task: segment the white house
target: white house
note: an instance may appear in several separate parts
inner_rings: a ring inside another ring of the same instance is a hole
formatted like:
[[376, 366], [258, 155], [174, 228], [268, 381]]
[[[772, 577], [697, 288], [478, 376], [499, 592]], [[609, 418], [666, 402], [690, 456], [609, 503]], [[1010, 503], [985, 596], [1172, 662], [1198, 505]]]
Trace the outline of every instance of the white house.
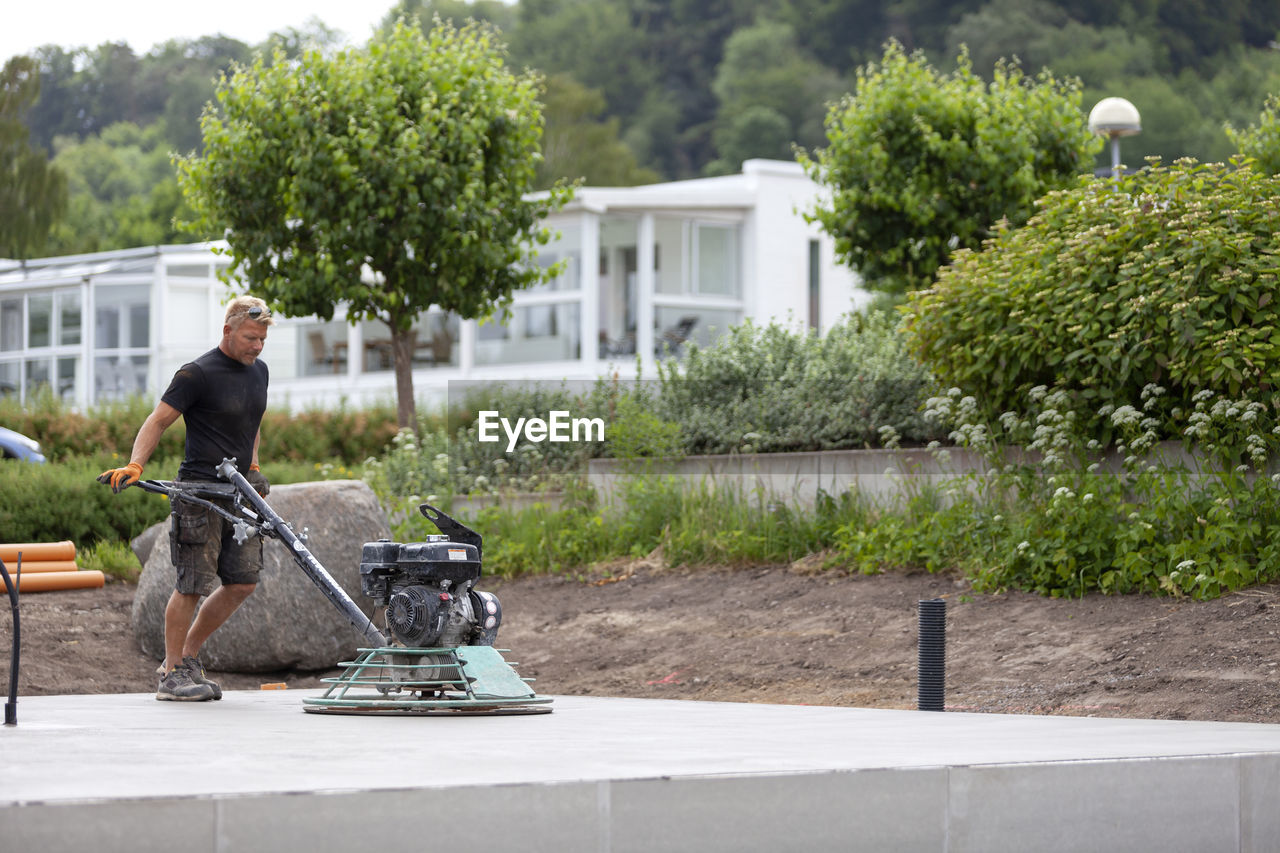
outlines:
[[[738, 175], [623, 188], [584, 188], [548, 222], [560, 237], [539, 250], [539, 263], [566, 262], [562, 274], [551, 283], [517, 293], [508, 321], [471, 322], [435, 309], [424, 313], [416, 323], [415, 390], [425, 395], [439, 394], [453, 380], [592, 379], [618, 369], [626, 379], [634, 376], [637, 356], [644, 375], [653, 375], [657, 359], [678, 357], [688, 340], [705, 345], [745, 318], [825, 329], [867, 299], [852, 272], [834, 262], [833, 241], [803, 218], [823, 192], [795, 163], [751, 159]], [[18, 262], [0, 260], [0, 393], [27, 398], [46, 385], [68, 403], [83, 407], [137, 393], [158, 398], [176, 367], [216, 344], [226, 288], [216, 276], [229, 260], [217, 252], [222, 243], [154, 247]], [[389, 331], [381, 322], [346, 323], [340, 305], [334, 321], [280, 317], [263, 354], [271, 369], [273, 402], [297, 408], [392, 400], [395, 393]]]

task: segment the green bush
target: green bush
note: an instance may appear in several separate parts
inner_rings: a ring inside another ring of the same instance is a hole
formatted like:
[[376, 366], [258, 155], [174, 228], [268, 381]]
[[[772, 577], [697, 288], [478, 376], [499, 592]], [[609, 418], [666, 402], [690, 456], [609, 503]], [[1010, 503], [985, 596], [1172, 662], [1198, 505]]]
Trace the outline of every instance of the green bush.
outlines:
[[[899, 566], [963, 569], [979, 592], [1016, 588], [1051, 596], [1080, 596], [1090, 592], [1187, 595], [1202, 600], [1280, 577], [1280, 486], [1265, 468], [1280, 447], [1279, 398], [1264, 402], [1221, 397], [1208, 390], [1194, 394], [1190, 409], [1181, 412], [1161, 387], [1151, 384], [1133, 404], [1104, 408], [1098, 414], [1116, 430], [1118, 456], [1107, 460], [1101, 443], [1081, 429], [1086, 423], [1066, 391], [1033, 388], [1020, 410], [991, 423], [983, 420], [979, 403], [957, 391], [930, 400], [930, 413], [953, 426], [953, 440], [983, 451], [987, 469], [957, 478], [930, 496], [915, 496], [881, 510], [874, 527], [837, 531], [836, 557], [856, 570], [876, 571]], [[1160, 428], [1174, 424], [1187, 440], [1185, 459], [1160, 440]]]
[[[79, 457], [94, 457], [105, 461], [128, 459], [136, 433], [155, 405], [140, 397], [98, 405], [84, 413], [71, 409], [46, 392], [21, 405], [13, 398], [0, 399], [0, 424], [38, 440], [48, 460], [59, 461]], [[269, 409], [263, 417], [260, 456], [263, 464], [274, 461], [310, 462], [333, 459], [350, 466], [382, 453], [398, 429], [395, 408], [388, 404], [361, 409], [309, 410], [293, 414], [283, 410]], [[163, 436], [153, 458], [182, 458], [186, 427], [180, 418]]]
[[[108, 460], [113, 453], [127, 461], [137, 431], [154, 406], [140, 397], [100, 405], [83, 414], [67, 406], [47, 391], [28, 399], [24, 407], [15, 397], [0, 398], [0, 425], [24, 434], [40, 442], [43, 454], [52, 462], [79, 457], [94, 457]], [[185, 428], [180, 420], [162, 438], [155, 455], [159, 457], [182, 456]]]
[[867, 504], [863, 513], [834, 531], [829, 544], [835, 556], [832, 560], [864, 575], [899, 569], [941, 572], [965, 567], [974, 550], [975, 538], [981, 536], [980, 519], [968, 497], [962, 494], [944, 494], [950, 490], [944, 487], [923, 489], [918, 493], [904, 497], [900, 504], [887, 507]]
[[87, 549], [101, 541], [128, 541], [153, 524], [168, 517], [170, 507], [166, 498], [131, 487], [118, 495], [95, 480], [103, 468], [92, 460], [80, 459], [41, 465], [12, 461], [0, 464], [0, 493], [6, 496], [0, 508], [0, 536], [11, 542], [73, 541], [79, 549]]
[[[419, 433], [404, 428], [394, 436], [384, 456], [366, 459], [363, 468], [363, 478], [382, 498], [394, 514], [405, 512], [413, 516], [420, 501], [448, 505], [454, 494], [486, 494], [501, 491], [535, 491], [561, 488], [566, 482], [581, 478], [585, 452], [584, 447], [564, 444], [521, 442], [513, 453], [506, 452], [506, 435], [496, 442], [480, 442], [475, 422], [467, 423], [450, 433], [442, 420], [432, 425], [424, 424]], [[496, 406], [503, 416], [515, 417], [516, 397], [510, 406], [489, 397], [487, 404]], [[542, 409], [538, 415], [545, 417], [549, 409]], [[403, 508], [396, 505], [402, 500], [407, 502]]]
[[501, 428], [495, 431], [498, 441], [480, 441], [479, 416], [482, 411], [494, 411], [514, 424], [518, 418], [548, 418], [551, 411], [569, 412], [573, 418], [603, 418], [607, 428], [610, 421], [605, 383], [566, 383], [551, 386], [487, 383], [471, 388], [449, 413], [448, 419], [453, 428], [448, 437], [447, 453], [455, 481], [456, 491], [464, 493], [487, 492], [506, 487], [521, 491], [534, 491], [560, 487], [584, 474], [586, 460], [603, 452], [603, 443], [596, 441], [535, 442], [520, 440], [512, 451], [508, 453], [508, 437]]
[[912, 350], [946, 386], [956, 386], [979, 400], [988, 419], [1017, 409], [1032, 387], [1045, 386], [1071, 391], [1086, 421], [1081, 428], [1106, 442], [1114, 430], [1098, 411], [1138, 400], [1144, 385], [1156, 381], [1166, 389], [1169, 408], [1189, 412], [1196, 392], [1255, 398], [1270, 391], [1280, 367], [1280, 303], [1276, 297], [1280, 250], [1280, 179], [1250, 169], [1183, 161], [1110, 180], [1083, 179], [1077, 187], [1047, 195], [1038, 214], [1020, 229], [1004, 229], [979, 252], [960, 250], [933, 287], [910, 296], [904, 325]]
[[821, 493], [813, 509], [794, 509], [780, 502], [775, 503], [758, 494], [748, 494], [698, 488], [683, 492], [678, 501], [667, 501], [674, 511], [660, 530], [657, 539], [665, 559], [673, 565], [707, 565], [736, 567], [788, 563], [827, 550], [834, 542], [837, 529], [858, 528], [867, 524], [871, 507], [857, 492], [847, 492], [836, 499]]
[[[585, 477], [587, 461], [594, 456], [633, 458], [679, 454], [677, 427], [652, 413], [653, 402], [643, 385], [603, 380], [592, 383], [559, 383], [553, 386], [486, 383], [471, 388], [447, 412], [423, 418], [417, 433], [406, 429], [394, 436], [384, 456], [365, 460], [364, 477], [396, 515], [415, 516], [417, 503], [423, 500], [448, 504], [452, 495], [490, 494], [502, 491], [534, 492], [572, 488]], [[494, 411], [513, 424], [520, 418], [547, 418], [552, 411], [568, 412], [570, 418], [600, 419], [604, 424], [603, 442], [595, 432], [589, 437], [580, 433], [578, 441], [530, 441], [520, 438], [512, 450], [503, 429], [490, 430], [489, 440], [481, 441], [479, 418], [483, 411]]]
[[397, 417], [394, 405], [384, 404], [361, 409], [350, 409], [344, 406], [334, 409], [310, 409], [295, 413], [274, 409], [265, 413], [261, 428], [260, 459], [264, 465], [272, 461], [313, 462], [320, 460], [336, 460], [347, 465], [358, 464], [383, 452], [397, 432]]
[[1273, 175], [1280, 173], [1280, 97], [1273, 93], [1267, 99], [1257, 124], [1239, 131], [1228, 124], [1226, 131], [1231, 140], [1237, 147], [1241, 155], [1253, 159], [1255, 166], [1268, 174]]
[[[422, 500], [448, 507], [453, 495], [564, 490], [582, 482], [588, 460], [599, 455], [634, 461], [636, 473], [646, 470], [644, 460], [693, 453], [735, 453], [819, 450], [879, 446], [889, 434], [896, 440], [920, 445], [943, 433], [923, 417], [922, 405], [935, 388], [926, 371], [909, 355], [891, 317], [880, 313], [852, 316], [822, 336], [793, 331], [776, 324], [758, 327], [748, 321], [708, 348], [691, 347], [684, 361], [664, 363], [658, 383], [606, 380], [550, 386], [485, 383], [469, 389], [448, 411], [424, 419], [418, 432], [402, 431], [393, 438], [385, 454], [365, 461], [364, 475], [396, 522], [413, 519]], [[532, 442], [521, 439], [510, 451], [505, 433], [496, 441], [480, 441], [479, 412], [495, 411], [512, 423], [519, 418], [544, 418], [557, 409], [577, 418], [598, 418], [604, 422], [604, 441]]]
[[1030, 79], [1015, 65], [998, 62], [987, 83], [973, 71], [967, 53], [962, 51], [952, 72], [940, 74], [920, 51], [909, 55], [896, 41], [888, 43], [880, 61], [857, 69], [855, 91], [830, 109], [825, 123], [829, 145], [811, 158], [802, 153], [799, 158], [810, 176], [831, 189], [830, 200], [811, 215], [835, 239], [838, 256], [863, 275], [869, 288], [897, 294], [928, 285], [956, 247], [976, 248], [1001, 218], [1020, 224], [1032, 214], [1035, 200], [1050, 189], [1065, 186], [1088, 167], [1102, 142], [1089, 132], [1080, 107], [1081, 92], [1078, 80], [1057, 80], [1046, 70]]
[[748, 321], [736, 327], [708, 349], [691, 348], [683, 362], [663, 364], [657, 414], [678, 425], [684, 453], [695, 454], [807, 451], [881, 446], [881, 428], [891, 426], [906, 444], [923, 444], [939, 435], [938, 428], [922, 417], [923, 404], [935, 388], [927, 370], [909, 354], [894, 322], [881, 313], [851, 316], [821, 336], [772, 324], [760, 327]]
[[[104, 468], [98, 460], [80, 458], [40, 465], [11, 461], [0, 464], [0, 492], [7, 496], [0, 510], [0, 537], [9, 542], [73, 541], [81, 551], [127, 542], [151, 525], [166, 519], [170, 511], [167, 498], [130, 487], [117, 495], [95, 479]], [[339, 463], [302, 464], [304, 463], [265, 463], [263, 471], [273, 485], [322, 479], [359, 478], [359, 474]], [[176, 474], [180, 457], [152, 461], [144, 476], [170, 480]], [[127, 568], [108, 551], [101, 557], [106, 566], [89, 566], [119, 577], [128, 577]]]

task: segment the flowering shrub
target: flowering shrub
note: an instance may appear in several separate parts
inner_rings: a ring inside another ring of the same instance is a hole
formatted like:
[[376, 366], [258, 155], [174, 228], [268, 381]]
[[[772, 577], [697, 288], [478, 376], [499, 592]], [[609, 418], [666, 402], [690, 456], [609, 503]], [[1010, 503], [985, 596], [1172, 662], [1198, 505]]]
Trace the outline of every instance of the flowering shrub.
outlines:
[[[981, 419], [979, 401], [955, 389], [929, 401], [929, 416], [949, 425], [953, 442], [981, 450], [987, 467], [942, 486], [945, 502], [931, 506], [919, 494], [883, 514], [873, 530], [843, 529], [836, 534], [837, 553], [855, 569], [867, 572], [898, 565], [962, 568], [980, 591], [1019, 588], [1052, 596], [1138, 592], [1210, 598], [1280, 576], [1280, 475], [1268, 477], [1267, 461], [1280, 445], [1277, 400], [1232, 399], [1207, 390], [1193, 394], [1191, 407], [1176, 406], [1162, 386], [1147, 384], [1134, 404], [1105, 405], [1095, 412], [1079, 412], [1066, 391], [1034, 387], [1023, 410], [1006, 412], [989, 425]], [[1110, 453], [1082, 427], [1094, 418], [1105, 419], [1115, 431], [1116, 443]], [[1168, 429], [1179, 429], [1183, 444], [1159, 440]]]
[[[1107, 181], [1085, 178], [1076, 187], [1047, 194], [1035, 216], [1022, 228], [1002, 230], [979, 251], [960, 250], [932, 288], [910, 296], [904, 327], [912, 350], [942, 382], [976, 395], [989, 419], [1019, 407], [1032, 387], [1043, 386], [1068, 389], [1080, 402], [1081, 429], [1108, 444], [1118, 425], [1101, 413], [1137, 401], [1145, 384], [1159, 382], [1170, 406], [1190, 412], [1197, 391], [1262, 401], [1280, 368], [1277, 257], [1280, 253], [1280, 178], [1252, 169], [1185, 160]], [[1171, 424], [1161, 437], [1178, 437]]]

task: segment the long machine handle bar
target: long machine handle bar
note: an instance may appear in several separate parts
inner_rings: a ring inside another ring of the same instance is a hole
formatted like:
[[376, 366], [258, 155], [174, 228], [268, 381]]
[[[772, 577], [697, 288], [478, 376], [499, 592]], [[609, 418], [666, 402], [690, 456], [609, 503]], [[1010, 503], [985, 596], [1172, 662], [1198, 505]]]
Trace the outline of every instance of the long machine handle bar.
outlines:
[[[225, 459], [215, 470], [230, 483], [186, 483], [155, 480], [140, 480], [132, 484], [147, 491], [166, 495], [172, 503], [175, 499], [205, 507], [231, 521], [254, 529], [262, 535], [280, 539], [303, 571], [330, 601], [368, 641], [379, 648], [390, 645], [386, 638], [332, 577], [291, 528], [265, 501], [236, 468], [234, 459]], [[239, 506], [245, 515], [239, 516], [206, 499], [201, 495], [247, 501], [262, 519], [251, 519], [245, 507]]]

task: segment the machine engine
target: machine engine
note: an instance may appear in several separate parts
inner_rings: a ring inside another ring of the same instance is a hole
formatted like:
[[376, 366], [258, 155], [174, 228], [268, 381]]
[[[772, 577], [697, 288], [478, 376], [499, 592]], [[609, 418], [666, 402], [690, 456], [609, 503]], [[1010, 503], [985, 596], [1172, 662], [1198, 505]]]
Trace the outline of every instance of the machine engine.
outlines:
[[362, 591], [384, 609], [387, 627], [396, 640], [410, 648], [452, 648], [462, 646], [493, 646], [501, 621], [501, 606], [495, 595], [473, 588], [481, 575], [482, 540], [480, 535], [425, 503], [419, 509], [442, 533], [428, 536], [424, 542], [401, 544], [386, 539], [364, 544], [360, 566]]

